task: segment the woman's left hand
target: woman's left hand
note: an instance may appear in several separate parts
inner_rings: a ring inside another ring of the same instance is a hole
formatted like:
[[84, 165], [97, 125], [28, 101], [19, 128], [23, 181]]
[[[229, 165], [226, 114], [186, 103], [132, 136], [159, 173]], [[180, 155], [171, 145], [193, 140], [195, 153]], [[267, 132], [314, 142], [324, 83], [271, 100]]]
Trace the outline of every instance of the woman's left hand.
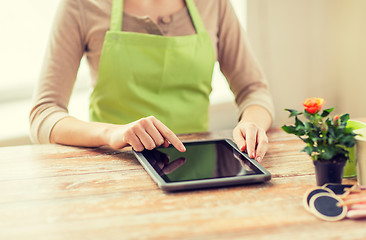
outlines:
[[268, 138], [264, 129], [260, 127], [256, 124], [252, 122], [239, 122], [237, 126], [234, 128], [233, 135], [234, 140], [238, 146], [241, 151], [245, 151], [246, 150], [250, 158], [253, 158], [259, 162], [263, 159], [264, 156], [268, 149]]
[[245, 151], [246, 150], [250, 158], [254, 158], [259, 162], [263, 159], [268, 149], [268, 138], [266, 132], [270, 127], [272, 123], [272, 117], [266, 109], [260, 106], [256, 105], [252, 105], [247, 108], [242, 115], [241, 119], [233, 131], [233, 136], [234, 140], [241, 151]]

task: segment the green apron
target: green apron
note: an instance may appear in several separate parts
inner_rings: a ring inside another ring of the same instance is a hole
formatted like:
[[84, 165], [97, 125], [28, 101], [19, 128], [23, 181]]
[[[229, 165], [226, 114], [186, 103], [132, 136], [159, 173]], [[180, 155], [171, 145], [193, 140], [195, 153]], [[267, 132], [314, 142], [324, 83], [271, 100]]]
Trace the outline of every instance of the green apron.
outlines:
[[209, 95], [212, 90], [211, 86], [212, 74], [215, 61], [215, 57], [212, 44], [193, 0], [186, 0], [186, 4], [196, 31], [194, 35], [170, 37], [165, 36], [122, 31], [123, 5], [123, 0], [113, 0], [110, 31], [106, 33], [102, 54], [100, 59], [98, 81], [90, 97], [90, 120], [118, 124], [126, 124], [148, 116], [154, 116], [176, 133], [200, 132], [208, 130], [208, 121]]

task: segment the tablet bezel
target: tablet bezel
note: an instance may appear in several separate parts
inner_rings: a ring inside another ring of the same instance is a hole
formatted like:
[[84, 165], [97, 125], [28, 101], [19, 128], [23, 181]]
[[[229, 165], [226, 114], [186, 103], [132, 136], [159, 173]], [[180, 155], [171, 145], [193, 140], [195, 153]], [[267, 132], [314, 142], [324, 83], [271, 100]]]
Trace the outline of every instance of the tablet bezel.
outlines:
[[186, 141], [182, 142], [185, 144], [196, 143], [212, 143], [225, 141], [234, 150], [245, 158], [261, 172], [261, 174], [249, 175], [241, 176], [223, 177], [208, 179], [202, 179], [185, 181], [173, 182], [167, 182], [163, 179], [149, 162], [146, 158], [143, 152], [136, 152], [134, 149], [133, 152], [138, 160], [153, 180], [157, 183], [158, 187], [165, 191], [174, 191], [187, 190], [207, 188], [228, 186], [244, 184], [248, 184], [265, 182], [271, 180], [271, 173], [267, 170], [255, 160], [250, 158], [247, 154], [240, 151], [232, 140], [223, 138], [223, 139], [202, 140]]

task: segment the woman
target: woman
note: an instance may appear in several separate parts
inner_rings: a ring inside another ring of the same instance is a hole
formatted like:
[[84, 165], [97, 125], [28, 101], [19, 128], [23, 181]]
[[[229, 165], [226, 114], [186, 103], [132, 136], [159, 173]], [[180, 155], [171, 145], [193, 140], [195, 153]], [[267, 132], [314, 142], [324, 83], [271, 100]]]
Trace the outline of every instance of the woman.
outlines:
[[[54, 25], [30, 116], [31, 130], [31, 137], [34, 142], [44, 143], [48, 142], [71, 145], [93, 147], [106, 145], [117, 150], [129, 145], [138, 151], [172, 144], [180, 151], [185, 151], [184, 146], [175, 134], [181, 133], [207, 131], [208, 111], [213, 65], [218, 59], [222, 71], [228, 80], [239, 107], [239, 121], [233, 132], [234, 139], [242, 151], [246, 150], [250, 157], [260, 161], [266, 152], [268, 142], [266, 131], [272, 123], [273, 107], [267, 85], [259, 68], [253, 58], [240, 25], [228, 0], [88, 0], [62, 0]], [[90, 114], [91, 122], [85, 122], [68, 115], [67, 107], [81, 58], [85, 53], [91, 70], [93, 90], [90, 99]]]

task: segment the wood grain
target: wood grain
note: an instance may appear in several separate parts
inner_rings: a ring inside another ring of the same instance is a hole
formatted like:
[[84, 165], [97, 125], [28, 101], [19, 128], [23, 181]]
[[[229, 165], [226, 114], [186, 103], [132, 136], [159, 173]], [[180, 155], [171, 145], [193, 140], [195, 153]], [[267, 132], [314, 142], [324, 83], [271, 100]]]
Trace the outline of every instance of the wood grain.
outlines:
[[[273, 179], [269, 183], [172, 193], [167, 193], [160, 190], [137, 161], [129, 148], [118, 151], [102, 148], [81, 148], [57, 145], [32, 145], [0, 148], [0, 239], [311, 239], [364, 239], [366, 235], [365, 220], [352, 221], [348, 220], [332, 223], [320, 220], [306, 211], [302, 205], [303, 194], [315, 184], [314, 168], [308, 156], [299, 151], [304, 147], [299, 140], [284, 133], [278, 129], [269, 130], [270, 147], [266, 156], [262, 163], [272, 174]], [[211, 133], [180, 135], [181, 140], [231, 138], [231, 130]], [[355, 179], [347, 179], [345, 183], [355, 183]]]

